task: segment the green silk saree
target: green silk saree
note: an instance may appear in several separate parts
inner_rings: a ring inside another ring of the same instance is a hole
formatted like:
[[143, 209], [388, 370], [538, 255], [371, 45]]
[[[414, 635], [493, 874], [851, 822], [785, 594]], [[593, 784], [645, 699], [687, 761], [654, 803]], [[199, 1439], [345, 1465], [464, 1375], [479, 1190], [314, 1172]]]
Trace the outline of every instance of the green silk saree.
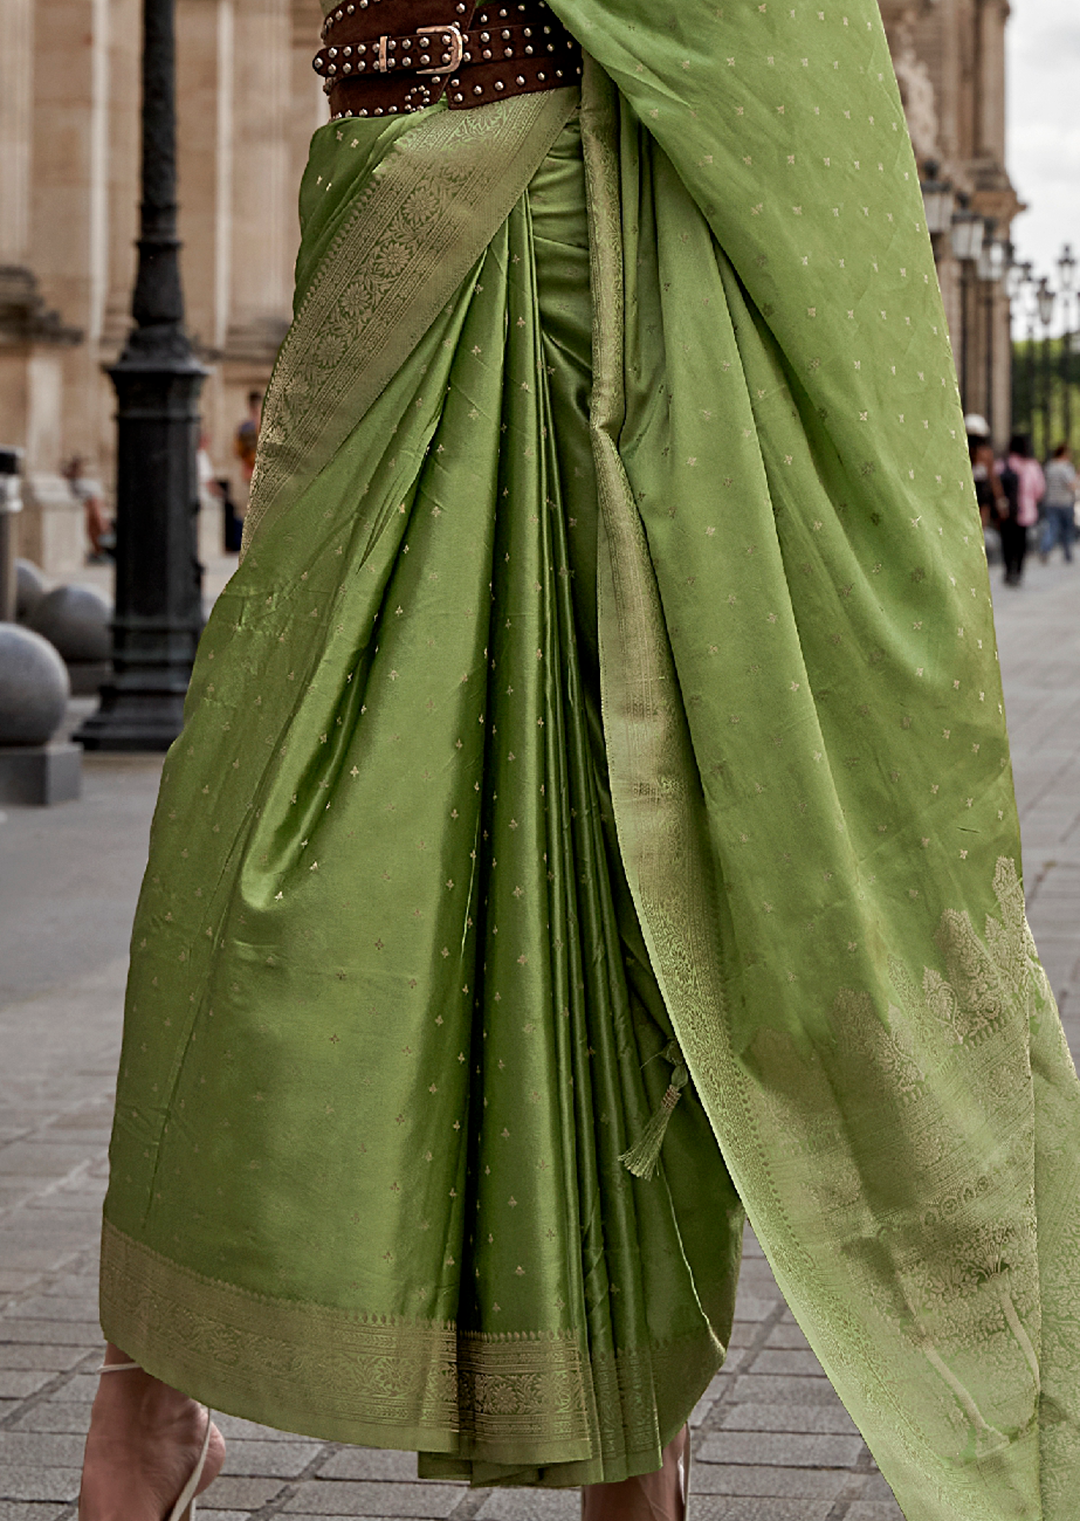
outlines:
[[[185, 729], [167, 760], [135, 931], [102, 1257], [105, 1333], [157, 1375], [224, 1409], [328, 1438], [421, 1450], [423, 1472], [518, 1484], [596, 1482], [651, 1468], [725, 1354], [744, 1204], [791, 1305], [912, 1521], [1067, 1520], [1080, 1474], [1079, 1087], [1028, 930], [987, 578], [953, 374], [913, 162], [876, 8], [686, 3], [661, 22], [642, 0], [555, 0], [554, 8], [590, 53], [584, 87], [462, 112], [330, 124], [317, 132], [304, 185], [296, 315], [268, 396], [243, 564], [216, 605], [198, 654]], [[671, 1115], [656, 1178], [632, 1178], [619, 1159], [648, 1126], [681, 1052], [693, 1080]]]

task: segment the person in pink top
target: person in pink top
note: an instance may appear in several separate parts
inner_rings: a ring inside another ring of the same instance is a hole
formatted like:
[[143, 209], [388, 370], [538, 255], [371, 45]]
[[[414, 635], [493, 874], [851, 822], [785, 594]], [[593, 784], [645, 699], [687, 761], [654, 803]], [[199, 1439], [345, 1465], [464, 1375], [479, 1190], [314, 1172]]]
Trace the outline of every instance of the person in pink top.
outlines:
[[1040, 501], [1045, 493], [1045, 477], [1041, 466], [1034, 457], [1030, 436], [1026, 434], [1013, 434], [1008, 453], [999, 470], [1006, 501], [1002, 505], [1005, 512], [998, 525], [1001, 535], [1006, 585], [1021, 585], [1027, 546], [1028, 529], [1038, 521]]

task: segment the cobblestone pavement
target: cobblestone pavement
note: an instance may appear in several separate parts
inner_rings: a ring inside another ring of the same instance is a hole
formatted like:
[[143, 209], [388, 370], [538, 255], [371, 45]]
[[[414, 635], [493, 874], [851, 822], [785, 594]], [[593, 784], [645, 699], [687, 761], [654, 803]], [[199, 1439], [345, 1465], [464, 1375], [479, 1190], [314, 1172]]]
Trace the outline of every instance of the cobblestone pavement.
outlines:
[[[74, 1516], [82, 1445], [101, 1347], [95, 1307], [96, 1248], [128, 932], [160, 763], [145, 757], [87, 757], [84, 798], [53, 810], [8, 809], [0, 818], [0, 1521], [53, 1521]], [[694, 1521], [899, 1521], [900, 1512], [782, 1300], [756, 1243], [748, 1236], [731, 1356], [695, 1412]], [[1080, 626], [1076, 610], [1080, 571], [1034, 565], [1022, 590], [994, 589], [1024, 838], [1026, 878], [1032, 922], [1059, 998], [1074, 1051], [1080, 1048]], [[225, 1473], [210, 1493], [206, 1521], [238, 1521], [275, 1516], [447, 1518], [457, 1521], [568, 1521], [577, 1515], [576, 1493], [469, 1490], [460, 1485], [418, 1482], [410, 1455], [325, 1445], [223, 1417], [230, 1444]]]

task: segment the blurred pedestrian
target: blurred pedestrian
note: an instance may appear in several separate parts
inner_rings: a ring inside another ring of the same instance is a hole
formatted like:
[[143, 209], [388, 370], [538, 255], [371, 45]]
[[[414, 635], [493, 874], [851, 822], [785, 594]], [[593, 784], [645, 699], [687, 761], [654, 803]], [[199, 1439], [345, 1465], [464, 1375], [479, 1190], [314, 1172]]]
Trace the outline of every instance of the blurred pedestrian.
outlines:
[[972, 413], [964, 418], [976, 497], [984, 532], [984, 540], [988, 561], [995, 561], [1000, 553], [1000, 523], [1007, 510], [1005, 495], [997, 469], [989, 425], [981, 415]]
[[221, 554], [224, 546], [224, 532], [222, 512], [222, 496], [210, 450], [209, 435], [204, 429], [200, 434], [196, 458], [199, 512], [198, 551], [200, 563], [204, 565]]
[[240, 460], [245, 486], [249, 487], [254, 469], [259, 432], [261, 422], [262, 392], [252, 389], [248, 394], [248, 414], [237, 427], [235, 438], [235, 454]]
[[1044, 564], [1056, 545], [1061, 544], [1065, 561], [1071, 563], [1075, 526], [1074, 515], [1077, 491], [1077, 470], [1072, 462], [1070, 445], [1066, 442], [1059, 444], [1045, 472], [1044, 521], [1040, 547], [1040, 556]]
[[1030, 435], [1016, 432], [1011, 439], [1007, 456], [999, 472], [1006, 499], [1005, 512], [999, 523], [1005, 572], [1004, 579], [1007, 585], [1018, 586], [1022, 583], [1023, 569], [1027, 550], [1028, 530], [1038, 522], [1040, 502], [1045, 492], [1045, 478], [1041, 465], [1034, 459]]
[[89, 563], [107, 563], [115, 544], [114, 524], [105, 514], [103, 487], [100, 482], [86, 473], [85, 462], [81, 456], [74, 455], [62, 471], [73, 494], [84, 508], [86, 533], [90, 544]]

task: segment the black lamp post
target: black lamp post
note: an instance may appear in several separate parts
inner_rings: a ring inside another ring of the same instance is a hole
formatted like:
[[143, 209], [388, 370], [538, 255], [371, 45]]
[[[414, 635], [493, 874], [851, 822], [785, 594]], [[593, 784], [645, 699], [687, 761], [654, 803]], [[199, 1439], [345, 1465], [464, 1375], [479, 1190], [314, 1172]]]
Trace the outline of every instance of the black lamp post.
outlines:
[[971, 410], [972, 398], [969, 371], [970, 340], [972, 327], [971, 298], [972, 272], [976, 266], [982, 249], [985, 227], [983, 218], [969, 208], [969, 198], [962, 193], [958, 198], [959, 208], [952, 215], [950, 229], [953, 256], [960, 263], [960, 314], [961, 318], [960, 351], [958, 370], [964, 411]]
[[1072, 414], [1071, 381], [1071, 364], [1073, 340], [1073, 300], [1076, 288], [1077, 261], [1068, 243], [1066, 243], [1058, 260], [1059, 280], [1064, 318], [1060, 366], [1063, 392], [1063, 440], [1071, 445]]
[[984, 309], [984, 368], [985, 416], [994, 437], [996, 430], [995, 385], [996, 373], [995, 330], [998, 308], [997, 289], [1005, 277], [1008, 260], [1008, 245], [996, 236], [996, 220], [987, 217], [983, 243], [977, 266], [977, 275], [982, 289]]
[[104, 750], [164, 750], [180, 732], [183, 702], [202, 622], [200, 569], [196, 555], [198, 396], [207, 371], [196, 360], [185, 331], [177, 233], [174, 0], [143, 0], [142, 111], [142, 196], [138, 267], [132, 310], [135, 323], [119, 361], [109, 372], [117, 392], [116, 590], [113, 679], [102, 688], [100, 707], [75, 736], [86, 748]]
[[[949, 232], [955, 201], [955, 195], [952, 182], [939, 178], [940, 166], [935, 160], [926, 160], [923, 165], [920, 186], [923, 196], [928, 231], [934, 240]], [[934, 241], [935, 253], [939, 245]]]
[[1041, 454], [1045, 456], [1050, 450], [1052, 418], [1052, 374], [1050, 352], [1050, 331], [1053, 321], [1056, 302], [1056, 295], [1050, 287], [1047, 276], [1043, 276], [1040, 280], [1036, 293], [1037, 308], [1039, 319], [1043, 326], [1042, 355], [1042, 391], [1043, 433]]
[[1029, 263], [1026, 267], [1026, 279], [1029, 297], [1027, 307], [1027, 375], [1028, 403], [1027, 430], [1034, 441], [1034, 437], [1037, 400], [1037, 354], [1035, 284], [1033, 265]]
[[1017, 303], [1021, 302], [1030, 273], [1031, 266], [1017, 260], [1015, 247], [1010, 241], [1007, 245], [1007, 266], [1005, 276], [1005, 289], [1008, 308], [1008, 333], [1010, 418], [1009, 431], [1014, 432], [1019, 421], [1024, 417], [1030, 430], [1030, 397], [1022, 404], [1018, 369], [1015, 362], [1016, 352], [1015, 340]]

